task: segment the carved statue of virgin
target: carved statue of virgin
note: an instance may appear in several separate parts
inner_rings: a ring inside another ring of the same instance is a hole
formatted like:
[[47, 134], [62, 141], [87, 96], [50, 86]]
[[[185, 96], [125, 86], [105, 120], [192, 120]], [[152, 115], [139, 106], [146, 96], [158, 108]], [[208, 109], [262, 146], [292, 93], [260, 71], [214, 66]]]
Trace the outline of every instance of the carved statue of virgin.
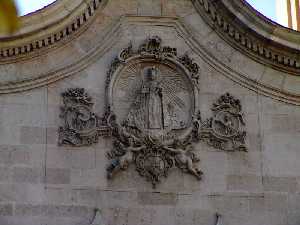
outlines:
[[143, 83], [142, 87], [134, 103], [133, 107], [129, 113], [127, 120], [129, 125], [140, 129], [147, 130], [163, 130], [166, 125], [166, 120], [168, 116], [164, 113], [163, 94], [162, 89], [159, 82], [159, 70], [155, 67], [151, 67], [146, 69], [145, 79]]

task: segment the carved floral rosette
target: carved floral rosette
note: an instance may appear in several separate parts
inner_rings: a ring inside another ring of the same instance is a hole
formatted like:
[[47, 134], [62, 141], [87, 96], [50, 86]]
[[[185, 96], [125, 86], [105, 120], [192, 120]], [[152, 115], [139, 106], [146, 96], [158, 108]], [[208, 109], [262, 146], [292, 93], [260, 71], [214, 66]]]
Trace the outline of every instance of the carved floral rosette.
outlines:
[[160, 182], [162, 177], [167, 177], [170, 168], [176, 167], [194, 175], [197, 179], [201, 179], [202, 172], [195, 166], [199, 159], [193, 152], [192, 142], [196, 139], [193, 138], [194, 126], [193, 116], [197, 108], [199, 68], [188, 55], [177, 56], [177, 49], [162, 45], [162, 41], [159, 37], [155, 36], [146, 40], [137, 50], [133, 49], [131, 44], [119, 54], [112, 64], [107, 76], [107, 106], [110, 112], [106, 114], [107, 124], [111, 129], [114, 140], [114, 147], [108, 154], [110, 162], [107, 168], [107, 178], [112, 178], [117, 171], [127, 169], [130, 164], [134, 164], [139, 174], [151, 182], [154, 188]]
[[63, 98], [63, 105], [61, 108], [61, 112], [60, 116], [63, 121], [63, 125], [59, 129], [59, 145], [64, 145], [81, 146], [90, 145], [98, 142], [98, 134], [97, 130], [98, 122], [98, 117], [93, 112], [93, 104], [92, 99], [86, 92], [83, 88], [72, 88], [61, 94]]
[[201, 124], [200, 135], [200, 139], [204, 140], [210, 145], [218, 149], [228, 151], [247, 151], [245, 143], [246, 133], [243, 128], [244, 128], [245, 124], [244, 118], [242, 112], [242, 108], [240, 100], [236, 99], [228, 93], [226, 93], [219, 98], [213, 105], [212, 109], [213, 117], [205, 121]]

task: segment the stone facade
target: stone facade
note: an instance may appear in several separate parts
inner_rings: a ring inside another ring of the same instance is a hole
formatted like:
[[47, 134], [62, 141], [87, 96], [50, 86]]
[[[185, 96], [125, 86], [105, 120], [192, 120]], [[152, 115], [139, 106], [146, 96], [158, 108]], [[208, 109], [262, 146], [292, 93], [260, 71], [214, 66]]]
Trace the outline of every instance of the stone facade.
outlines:
[[[216, 213], [221, 215], [219, 224], [230, 225], [298, 225], [300, 221], [300, 149], [300, 82], [297, 52], [293, 38], [296, 34], [258, 19], [253, 21], [254, 27], [240, 15], [256, 14], [241, 1], [176, 0], [136, 0], [76, 1], [60, 0], [53, 5], [38, 13], [22, 18], [25, 27], [12, 38], [1, 38], [0, 48], [0, 225], [85, 225], [102, 223], [108, 225], [216, 225]], [[201, 161], [197, 163], [203, 174], [200, 181], [193, 176], [175, 168], [169, 169], [167, 178], [153, 188], [131, 165], [111, 179], [107, 179], [108, 152], [114, 147], [111, 135], [99, 135], [93, 143], [85, 142], [77, 146], [60, 143], [60, 129], [63, 125], [61, 115], [64, 100], [61, 94], [71, 89], [83, 88], [93, 100], [93, 104], [89, 109], [96, 115], [98, 123], [107, 110], [107, 76], [116, 57], [131, 44], [133, 49], [138, 49], [149, 37], [160, 36], [162, 46], [170, 46], [177, 50], [177, 56], [188, 55], [199, 67], [196, 85], [198, 96], [195, 101], [203, 120], [214, 118], [213, 106], [225, 92], [239, 100], [245, 124], [240, 131], [246, 133], [243, 151], [229, 151], [203, 141], [193, 142], [194, 152]], [[243, 37], [251, 37], [251, 49], [243, 42]], [[253, 51], [255, 43], [262, 47], [262, 54]], [[241, 13], [233, 17], [231, 13], [239, 7]], [[95, 221], [95, 209], [100, 209]], [[278, 46], [282, 47], [281, 56], [278, 52]], [[289, 35], [284, 41], [283, 33]], [[267, 28], [258, 24], [268, 24]]]

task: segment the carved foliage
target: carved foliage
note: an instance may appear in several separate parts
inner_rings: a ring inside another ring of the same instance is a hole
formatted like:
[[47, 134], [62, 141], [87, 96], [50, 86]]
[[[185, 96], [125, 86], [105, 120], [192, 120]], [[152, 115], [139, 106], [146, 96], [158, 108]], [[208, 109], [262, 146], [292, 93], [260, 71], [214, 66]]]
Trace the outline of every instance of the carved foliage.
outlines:
[[98, 131], [97, 133], [98, 117], [93, 112], [93, 105], [92, 98], [87, 94], [83, 88], [74, 88], [72, 89], [68, 89], [66, 92], [62, 93], [63, 101], [64, 105], [61, 108], [61, 117], [63, 121], [63, 125], [59, 129], [59, 145], [68, 145], [79, 146], [90, 145], [98, 141]]
[[210, 145], [214, 147], [222, 150], [231, 151], [239, 150], [240, 151], [247, 151], [245, 144], [246, 133], [243, 129], [245, 124], [242, 112], [242, 108], [239, 100], [235, 98], [228, 93], [224, 94], [213, 105], [212, 109], [213, 113], [213, 117], [201, 123], [201, 126], [199, 134], [199, 138], [206, 141]]
[[130, 164], [135, 164], [136, 169], [142, 177], [145, 177], [147, 181], [151, 182], [154, 189], [157, 184], [161, 182], [161, 177], [167, 177], [169, 169], [175, 167], [193, 175], [198, 179], [201, 180], [202, 172], [195, 164], [200, 161], [197, 156], [192, 152], [193, 148], [188, 135], [186, 141], [175, 139], [172, 143], [166, 144], [159, 140], [147, 135], [143, 135], [137, 136], [132, 133], [127, 125], [118, 128], [114, 134], [114, 147], [108, 154], [110, 161], [110, 163], [107, 168], [107, 176], [110, 180], [116, 172], [123, 170], [128, 168]]

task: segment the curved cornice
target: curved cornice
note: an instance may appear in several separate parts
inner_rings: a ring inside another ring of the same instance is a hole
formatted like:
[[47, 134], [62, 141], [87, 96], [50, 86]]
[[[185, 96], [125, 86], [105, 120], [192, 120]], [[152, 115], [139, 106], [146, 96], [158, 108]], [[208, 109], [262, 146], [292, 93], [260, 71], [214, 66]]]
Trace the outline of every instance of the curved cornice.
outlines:
[[21, 19], [22, 28], [17, 33], [12, 36], [0, 36], [0, 63], [12, 62], [19, 59], [33, 57], [36, 53], [41, 54], [41, 50], [56, 46], [56, 44], [62, 41], [81, 30], [86, 26], [103, 0], [59, 0], [43, 9], [23, 17]]
[[300, 59], [299, 55], [300, 43], [300, 33], [281, 26], [269, 20], [252, 8], [249, 4], [242, 0], [192, 0], [196, 9], [208, 24], [226, 41], [232, 46], [241, 51], [255, 60], [287, 73], [298, 75], [300, 71]]
[[128, 16], [121, 16], [119, 20], [109, 26], [109, 28], [101, 40], [89, 51], [83, 54], [76, 60], [69, 64], [57, 69], [56, 70], [38, 77], [20, 81], [0, 84], [0, 94], [10, 93], [23, 91], [43, 86], [72, 75], [76, 74], [89, 66], [100, 58], [120, 40], [122, 36], [122, 30], [129, 25], [169, 27], [175, 30], [179, 36], [183, 38], [185, 42], [201, 59], [212, 67], [221, 74], [242, 86], [255, 92], [285, 102], [297, 105], [300, 105], [300, 95], [297, 93], [292, 93], [274, 88], [265, 83], [261, 83], [248, 77], [243, 74], [238, 72], [222, 62], [209, 52], [205, 47], [200, 44], [198, 39], [194, 36], [192, 31], [185, 24], [180, 18], [166, 17]]

